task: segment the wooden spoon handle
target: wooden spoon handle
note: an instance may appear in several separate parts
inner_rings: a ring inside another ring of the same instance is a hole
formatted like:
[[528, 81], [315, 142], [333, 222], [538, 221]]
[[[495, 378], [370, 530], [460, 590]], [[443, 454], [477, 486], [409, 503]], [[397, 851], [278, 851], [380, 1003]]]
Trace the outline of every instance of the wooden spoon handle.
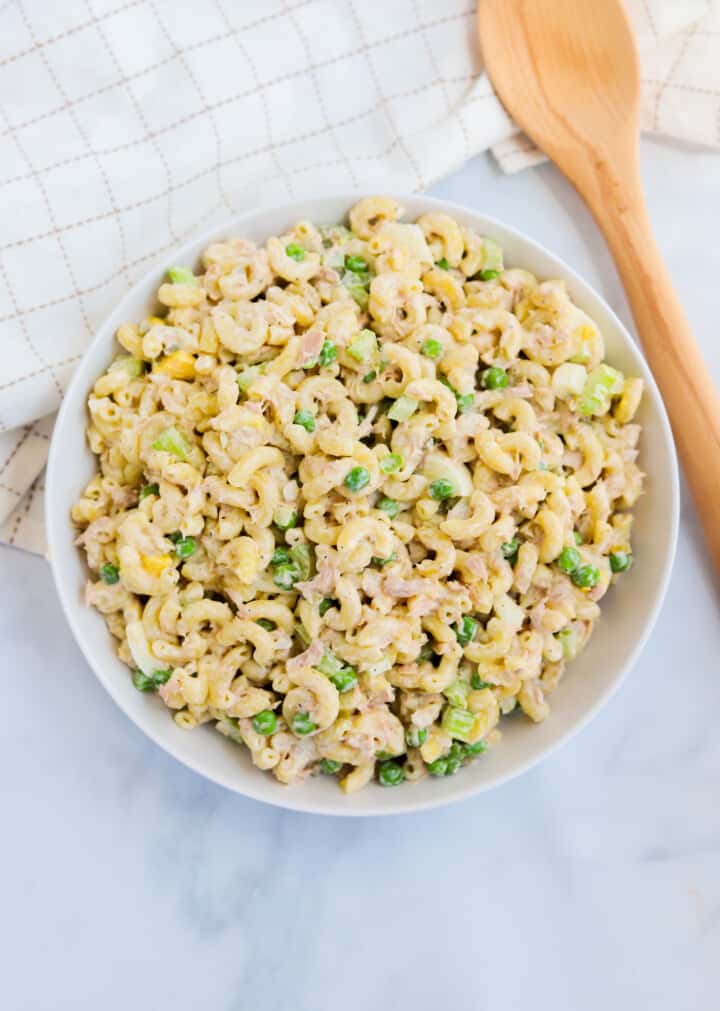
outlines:
[[720, 570], [720, 401], [656, 243], [639, 185], [631, 200], [611, 199], [595, 205], [593, 210], [612, 252], [627, 294], [646, 357], [663, 397], [672, 427], [676, 443], [715, 565]]

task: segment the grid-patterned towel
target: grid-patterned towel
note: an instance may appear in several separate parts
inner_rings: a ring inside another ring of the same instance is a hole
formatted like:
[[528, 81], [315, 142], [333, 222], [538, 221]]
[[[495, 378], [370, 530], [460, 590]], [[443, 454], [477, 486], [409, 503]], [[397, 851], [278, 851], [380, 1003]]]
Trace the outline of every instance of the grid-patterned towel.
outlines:
[[[292, 0], [75, 0], [11, 0], [0, 5], [0, 89], [4, 138], [0, 180], [0, 336], [5, 350], [0, 388], [0, 541], [42, 552], [42, 473], [54, 411], [80, 356], [103, 317], [136, 279], [195, 231], [251, 207], [322, 192], [419, 190], [489, 147], [509, 172], [541, 159], [507, 118], [482, 72], [472, 0]], [[644, 70], [646, 129], [717, 147], [720, 106], [720, 0], [628, 0], [639, 34]]]

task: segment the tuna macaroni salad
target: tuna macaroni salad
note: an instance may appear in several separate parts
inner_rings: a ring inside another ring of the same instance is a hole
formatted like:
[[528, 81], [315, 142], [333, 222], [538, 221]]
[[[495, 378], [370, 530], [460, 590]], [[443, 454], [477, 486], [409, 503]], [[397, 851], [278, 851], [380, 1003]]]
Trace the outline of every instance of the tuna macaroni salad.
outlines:
[[184, 730], [210, 722], [286, 785], [318, 773], [334, 776], [348, 793], [375, 779], [386, 788], [427, 776], [450, 776], [500, 742], [503, 719], [543, 720], [567, 665], [587, 643], [611, 581], [631, 566], [631, 509], [641, 493], [642, 475], [636, 464], [640, 427], [633, 422], [643, 385], [604, 362], [603, 337], [594, 322], [571, 301], [563, 283], [504, 266], [501, 247], [442, 213], [426, 213], [410, 224], [394, 200], [370, 196], [351, 208], [347, 225], [301, 222], [261, 246], [240, 237], [212, 244], [203, 253], [200, 268], [173, 267], [158, 292], [159, 314], [118, 328], [120, 352], [89, 395], [89, 442], [99, 468], [71, 512], [92, 574], [85, 599], [102, 613], [139, 692], [156, 692]]

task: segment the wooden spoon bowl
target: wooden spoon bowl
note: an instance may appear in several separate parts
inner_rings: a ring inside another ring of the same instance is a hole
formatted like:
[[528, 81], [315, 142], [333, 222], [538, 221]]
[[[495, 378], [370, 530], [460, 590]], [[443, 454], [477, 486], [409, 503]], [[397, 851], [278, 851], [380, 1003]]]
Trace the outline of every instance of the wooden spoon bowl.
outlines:
[[478, 23], [485, 62], [494, 86], [510, 115], [570, 180], [589, 207], [606, 238], [627, 293], [646, 356], [665, 401], [679, 452], [714, 562], [720, 569], [720, 402], [656, 244], [645, 205], [639, 168], [640, 67], [631, 28], [620, 0], [481, 0], [478, 6]]

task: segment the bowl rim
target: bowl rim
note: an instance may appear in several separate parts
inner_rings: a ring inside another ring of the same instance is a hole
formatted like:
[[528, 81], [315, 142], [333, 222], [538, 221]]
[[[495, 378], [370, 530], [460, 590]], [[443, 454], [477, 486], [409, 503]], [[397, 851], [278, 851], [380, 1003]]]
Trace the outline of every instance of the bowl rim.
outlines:
[[326, 816], [371, 817], [416, 813], [463, 801], [496, 788], [528, 772], [579, 734], [611, 699], [635, 665], [655, 625], [667, 591], [676, 553], [680, 512], [678, 463], [672, 432], [662, 398], [639, 344], [600, 293], [560, 256], [514, 226], [467, 205], [420, 193], [382, 193], [400, 203], [420, 201], [430, 210], [481, 218], [487, 228], [497, 227], [537, 253], [551, 259], [572, 282], [589, 292], [602, 306], [619, 334], [640, 361], [647, 394], [651, 397], [668, 452], [670, 496], [670, 527], [662, 572], [640, 632], [624, 664], [618, 668], [598, 696], [569, 727], [512, 768], [478, 784], [469, 782], [463, 790], [422, 800], [400, 800], [391, 806], [366, 804], [362, 810], [342, 806], [343, 793], [337, 790], [337, 805], [313, 797], [312, 791], [284, 789], [269, 797], [260, 787], [265, 782], [258, 769], [258, 789], [253, 782], [241, 785], [218, 771], [208, 771], [201, 761], [184, 753], [184, 749], [159, 740], [148, 722], [137, 719], [127, 708], [112, 678], [89, 647], [75, 617], [83, 605], [69, 594], [58, 566], [56, 528], [60, 538], [63, 525], [70, 534], [72, 524], [55, 522], [54, 493], [61, 477], [63, 455], [69, 451], [58, 437], [79, 396], [86, 400], [87, 392], [82, 375], [82, 364], [100, 344], [113, 341], [117, 327], [115, 319], [121, 317], [125, 306], [146, 293], [164, 265], [198, 259], [199, 251], [222, 235], [238, 235], [246, 222], [267, 215], [287, 215], [289, 221], [302, 216], [302, 207], [322, 198], [343, 204], [347, 209], [370, 192], [350, 191], [343, 193], [329, 193], [320, 198], [306, 197], [280, 204], [262, 204], [210, 226], [165, 253], [131, 286], [103, 319], [77, 365], [61, 402], [51, 440], [46, 475], [45, 525], [48, 547], [47, 555], [61, 606], [76, 642], [94, 675], [127, 718], [161, 749], [200, 776], [239, 795], [281, 809]]

